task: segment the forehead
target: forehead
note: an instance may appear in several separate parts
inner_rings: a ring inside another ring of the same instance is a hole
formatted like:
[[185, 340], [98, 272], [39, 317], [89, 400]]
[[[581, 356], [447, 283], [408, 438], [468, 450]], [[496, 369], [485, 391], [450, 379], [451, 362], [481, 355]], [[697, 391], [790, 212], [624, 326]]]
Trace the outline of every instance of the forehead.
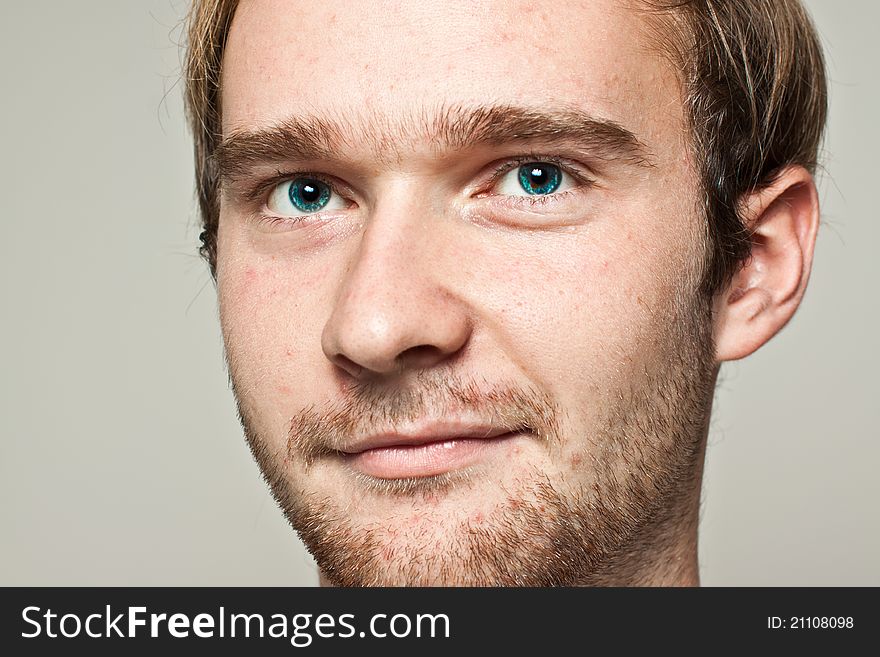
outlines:
[[372, 133], [400, 121], [402, 115], [437, 106], [503, 104], [537, 108], [572, 107], [625, 126], [654, 149], [663, 150], [664, 142], [678, 143], [683, 124], [683, 111], [675, 72], [651, 42], [646, 18], [630, 3], [608, 0], [539, 3], [504, 0], [457, 3], [446, 1], [408, 1], [252, 0], [241, 3], [235, 14], [226, 46], [221, 84], [224, 136], [232, 131], [271, 125], [297, 114], [365, 117]]

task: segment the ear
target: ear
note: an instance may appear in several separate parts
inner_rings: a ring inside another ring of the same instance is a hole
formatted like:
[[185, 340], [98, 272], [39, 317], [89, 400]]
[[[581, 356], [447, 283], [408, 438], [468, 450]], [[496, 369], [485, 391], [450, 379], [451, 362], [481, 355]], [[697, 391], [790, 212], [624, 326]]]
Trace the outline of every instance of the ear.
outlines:
[[819, 203], [815, 183], [810, 173], [801, 166], [792, 166], [783, 170], [770, 186], [747, 194], [741, 201], [741, 214], [751, 235], [752, 253], [736, 273], [727, 287], [717, 294], [714, 301], [715, 318], [714, 325], [717, 362], [735, 360], [749, 355], [768, 341], [785, 326], [797, 309], [805, 292], [810, 273], [819, 221]]

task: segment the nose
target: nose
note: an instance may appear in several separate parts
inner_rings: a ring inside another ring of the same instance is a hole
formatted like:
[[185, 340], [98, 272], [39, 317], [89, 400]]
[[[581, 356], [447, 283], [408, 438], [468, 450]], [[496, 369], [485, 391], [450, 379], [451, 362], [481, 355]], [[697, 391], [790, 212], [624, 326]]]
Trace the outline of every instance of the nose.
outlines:
[[398, 204], [394, 207], [375, 208], [360, 234], [359, 243], [351, 256], [331, 314], [322, 332], [322, 349], [329, 360], [353, 376], [361, 378], [432, 367], [457, 354], [467, 342], [471, 332], [471, 325], [466, 306], [452, 291], [455, 267], [451, 266], [452, 248], [436, 224], [409, 205]]

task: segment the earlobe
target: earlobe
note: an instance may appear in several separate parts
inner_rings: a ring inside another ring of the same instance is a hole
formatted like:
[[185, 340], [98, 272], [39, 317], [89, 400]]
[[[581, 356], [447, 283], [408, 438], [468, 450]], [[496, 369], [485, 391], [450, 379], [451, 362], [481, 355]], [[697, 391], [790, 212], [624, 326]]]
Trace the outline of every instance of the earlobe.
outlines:
[[800, 305], [809, 278], [819, 221], [818, 195], [812, 175], [802, 166], [785, 168], [770, 186], [750, 193], [741, 203], [742, 215], [751, 234], [752, 253], [735, 274], [727, 287], [716, 294], [714, 327], [717, 362], [735, 360], [749, 355], [768, 341], [785, 326]]

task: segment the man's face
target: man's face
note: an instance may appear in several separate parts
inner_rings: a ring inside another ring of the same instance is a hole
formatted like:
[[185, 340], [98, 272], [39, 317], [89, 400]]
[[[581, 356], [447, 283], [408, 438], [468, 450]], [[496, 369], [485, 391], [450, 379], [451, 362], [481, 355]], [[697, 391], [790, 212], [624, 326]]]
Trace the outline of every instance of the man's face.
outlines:
[[[365, 3], [254, 1], [241, 4], [234, 17], [222, 68], [223, 147], [218, 159], [224, 176], [216, 263], [221, 319], [231, 376], [248, 439], [277, 499], [331, 583], [343, 584], [561, 584], [641, 581], [640, 567], [676, 558], [693, 535], [704, 435], [714, 380], [708, 302], [697, 296], [706, 243], [680, 93], [673, 69], [652, 44], [646, 17], [616, 2]], [[285, 124], [288, 132], [265, 136]]]

